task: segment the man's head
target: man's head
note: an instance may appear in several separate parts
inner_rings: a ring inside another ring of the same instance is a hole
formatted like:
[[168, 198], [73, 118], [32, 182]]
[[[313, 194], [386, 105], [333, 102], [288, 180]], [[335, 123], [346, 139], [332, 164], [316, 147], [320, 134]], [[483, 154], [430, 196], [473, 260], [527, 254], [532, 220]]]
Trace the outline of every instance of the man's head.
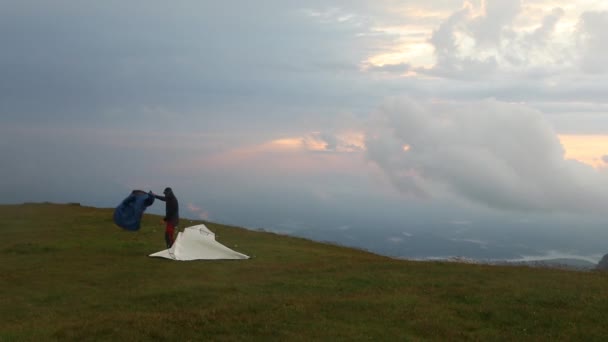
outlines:
[[166, 187], [163, 192], [165, 195], [172, 193], [172, 189], [170, 187]]

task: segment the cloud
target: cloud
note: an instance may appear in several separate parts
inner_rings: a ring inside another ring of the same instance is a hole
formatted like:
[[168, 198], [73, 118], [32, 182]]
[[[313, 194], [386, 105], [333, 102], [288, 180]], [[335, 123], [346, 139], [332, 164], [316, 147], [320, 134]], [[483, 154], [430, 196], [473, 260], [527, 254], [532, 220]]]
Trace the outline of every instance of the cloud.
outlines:
[[187, 208], [191, 211], [192, 211], [196, 212], [201, 211], [201, 208], [191, 203], [190, 202], [187, 206]]
[[466, 18], [470, 15], [470, 8], [466, 7], [453, 13], [434, 31], [430, 41], [435, 48], [438, 59], [438, 63], [442, 63], [443, 60], [451, 58], [456, 52], [458, 47], [455, 36], [455, 32]]
[[[560, 35], [556, 35], [557, 26], [566, 13], [564, 9], [557, 7], [542, 11], [543, 15], [539, 17], [530, 12], [530, 8], [523, 6], [520, 0], [488, 1], [482, 0], [478, 7], [466, 1], [462, 8], [455, 11], [435, 29], [429, 41], [435, 49], [436, 63], [432, 68], [417, 68], [418, 72], [436, 76], [460, 79], [483, 79], [501, 72], [512, 76], [514, 72], [525, 75], [531, 72], [538, 77], [548, 78], [556, 71], [570, 70], [576, 63], [575, 57], [577, 53], [574, 38], [575, 25], [561, 27]], [[592, 23], [593, 33], [596, 25]]]
[[458, 226], [468, 226], [472, 224], [472, 222], [468, 220], [453, 220], [449, 222], [450, 224]]
[[[2, 119], [9, 118], [17, 122], [27, 119], [32, 122], [53, 116], [55, 122], [92, 122], [108, 111], [124, 112], [121, 122], [136, 125], [148, 125], [160, 121], [134, 119], [133, 115], [143, 108], [163, 107], [170, 112], [188, 114], [180, 122], [199, 120], [203, 129], [223, 117], [234, 126], [251, 118], [252, 112], [261, 111], [254, 124], [270, 126], [280, 120], [293, 124], [291, 117], [322, 111], [319, 107], [340, 96], [349, 97], [356, 85], [351, 79], [359, 72], [358, 65], [366, 56], [368, 50], [360, 49], [362, 44], [371, 49], [381, 38], [356, 38], [358, 33], [367, 32], [367, 27], [360, 27], [359, 18], [341, 10], [329, 16], [336, 19], [322, 24], [298, 10], [298, 4], [274, 0], [254, 5], [242, 2], [215, 3], [187, 0], [175, 7], [158, 0], [145, 1], [137, 0], [122, 4], [115, 1], [100, 2], [90, 6], [75, 1], [59, 1], [52, 4], [39, 1], [8, 2], [2, 4], [0, 14], [0, 36], [4, 52], [0, 58], [0, 96]], [[312, 107], [316, 110], [289, 110], [299, 105]], [[225, 110], [238, 105], [244, 105], [244, 110]]]
[[372, 65], [366, 68], [367, 71], [378, 72], [392, 74], [396, 74], [401, 75], [406, 73], [412, 69], [411, 65], [407, 63], [399, 63], [397, 64], [374, 65]]
[[[481, 10], [483, 13], [470, 21], [470, 29], [477, 45], [481, 47], [487, 46], [494, 47], [499, 46], [505, 34], [508, 34], [514, 20], [521, 11], [521, 0], [511, 0], [495, 1], [481, 0]], [[473, 6], [469, 4], [470, 9], [473, 10]]]
[[477, 245], [481, 248], [486, 249], [488, 248], [488, 242], [481, 240], [477, 239], [465, 238], [451, 238], [448, 240], [456, 242], [466, 242]]
[[[605, 176], [591, 167], [578, 162], [564, 159], [564, 150], [556, 134], [541, 113], [524, 105], [506, 103], [493, 100], [474, 101], [463, 103], [432, 101], [418, 101], [406, 98], [389, 100], [379, 111], [367, 134], [366, 142], [369, 159], [378, 165], [398, 189], [404, 193], [422, 197], [450, 197], [497, 209], [535, 211], [561, 210], [568, 211], [599, 211], [608, 198], [606, 192], [608, 183]], [[402, 148], [406, 145], [411, 146], [406, 151]]]
[[607, 61], [608, 59], [608, 52], [605, 48], [608, 43], [608, 32], [606, 29], [606, 24], [608, 21], [608, 11], [604, 12], [586, 12], [581, 15], [581, 19], [578, 26], [578, 39], [581, 50], [582, 48], [581, 65], [583, 71], [590, 73], [604, 73], [608, 71]]
[[[418, 68], [419, 72], [443, 77], [456, 78], [476, 78], [493, 73], [497, 69], [498, 65], [496, 58], [496, 53], [479, 54], [479, 47], [488, 47], [490, 40], [494, 44], [490, 47], [500, 46], [500, 30], [496, 30], [501, 27], [500, 20], [490, 17], [495, 11], [475, 16], [473, 6], [466, 1], [464, 6], [451, 15], [435, 29], [429, 41], [435, 47], [436, 62], [435, 66], [429, 69], [425, 68]], [[487, 28], [483, 26], [491, 26]]]
[[196, 204], [188, 203], [187, 208], [189, 211], [195, 214], [196, 214], [199, 219], [208, 220], [209, 218], [209, 213], [198, 206], [194, 205]]
[[364, 150], [362, 133], [354, 131], [335, 132], [331, 131], [326, 131], [322, 132], [312, 132], [299, 136], [276, 139], [251, 148], [260, 152], [282, 151], [297, 152], [326, 152], [347, 153], [360, 152]]
[[566, 259], [581, 260], [586, 261], [592, 263], [597, 263], [603, 257], [600, 255], [581, 255], [575, 254], [571, 252], [566, 252], [550, 250], [541, 255], [523, 255], [518, 258], [508, 260], [508, 261], [515, 262], [543, 261], [544, 260]]
[[548, 40], [550, 36], [555, 30], [555, 28], [560, 19], [564, 16], [565, 12], [562, 8], [557, 7], [552, 10], [550, 14], [546, 15], [543, 19], [541, 26], [539, 27], [530, 34], [529, 39], [533, 42], [539, 44], [544, 44]]

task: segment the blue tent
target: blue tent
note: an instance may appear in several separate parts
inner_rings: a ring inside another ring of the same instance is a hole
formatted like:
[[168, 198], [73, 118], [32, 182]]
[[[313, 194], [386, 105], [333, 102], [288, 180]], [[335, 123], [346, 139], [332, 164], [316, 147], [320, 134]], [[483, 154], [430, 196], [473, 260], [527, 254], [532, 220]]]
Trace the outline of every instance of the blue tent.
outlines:
[[115, 210], [113, 218], [116, 225], [126, 230], [135, 231], [139, 230], [142, 216], [147, 207], [153, 204], [155, 198], [151, 192], [147, 193], [140, 190], [133, 190], [131, 194], [126, 198], [122, 202]]

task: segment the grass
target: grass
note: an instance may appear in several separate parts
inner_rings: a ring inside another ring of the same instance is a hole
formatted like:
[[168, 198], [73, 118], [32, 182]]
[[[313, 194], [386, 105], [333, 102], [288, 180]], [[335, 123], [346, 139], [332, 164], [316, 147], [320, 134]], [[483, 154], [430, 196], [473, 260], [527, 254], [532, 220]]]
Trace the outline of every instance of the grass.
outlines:
[[358, 250], [313, 242], [308, 240], [208, 223], [220, 242], [253, 258], [249, 260], [178, 262], [146, 256], [164, 248], [163, 228], [158, 216], [146, 215], [141, 230], [135, 233], [123, 231], [112, 224], [112, 210], [57, 204], [0, 205], [0, 341], [148, 341], [346, 341], [363, 340], [386, 341], [462, 340], [505, 341], [605, 340], [608, 330], [605, 318], [608, 313], [608, 275], [597, 272], [579, 272], [549, 269], [396, 260]]

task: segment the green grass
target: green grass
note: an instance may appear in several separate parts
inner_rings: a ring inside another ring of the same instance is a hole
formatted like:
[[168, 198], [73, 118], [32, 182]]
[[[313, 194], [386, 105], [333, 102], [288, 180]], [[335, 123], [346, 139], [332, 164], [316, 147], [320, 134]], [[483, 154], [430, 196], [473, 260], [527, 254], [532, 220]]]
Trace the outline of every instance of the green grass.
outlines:
[[557, 340], [602, 341], [608, 336], [608, 275], [603, 273], [517, 267], [400, 261], [353, 249], [318, 243], [302, 239], [208, 223], [220, 242], [254, 258], [243, 261], [212, 261], [178, 262], [146, 256], [164, 248], [163, 228], [158, 216], [146, 215], [141, 230], [135, 233], [121, 230], [112, 224], [112, 210], [82, 207], [75, 205], [27, 204], [0, 207], [0, 341], [146, 341], [314, 341], [318, 340], [337, 341], [370, 340], [378, 341], [463, 340], [498, 341], [553, 341]]

